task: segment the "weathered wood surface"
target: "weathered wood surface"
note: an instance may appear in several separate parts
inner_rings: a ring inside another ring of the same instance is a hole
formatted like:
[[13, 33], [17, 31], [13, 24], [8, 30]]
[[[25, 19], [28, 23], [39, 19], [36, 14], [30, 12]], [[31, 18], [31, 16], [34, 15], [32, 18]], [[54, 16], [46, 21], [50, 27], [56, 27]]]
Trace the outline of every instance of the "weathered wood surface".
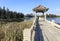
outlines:
[[60, 26], [59, 26], [54, 23], [47, 21], [42, 20], [44, 19], [38, 19], [40, 20], [36, 19], [38, 20], [34, 22], [34, 24], [31, 29], [25, 29], [23, 33], [24, 38], [23, 41], [60, 41]]
[[60, 41], [60, 29], [55, 26], [57, 25], [52, 25], [52, 24], [46, 21], [40, 20], [39, 19], [39, 24], [43, 34], [44, 40], [45, 41]]
[[31, 41], [30, 39], [31, 35], [30, 37], [31, 31], [30, 29], [24, 29], [23, 34], [23, 41]]

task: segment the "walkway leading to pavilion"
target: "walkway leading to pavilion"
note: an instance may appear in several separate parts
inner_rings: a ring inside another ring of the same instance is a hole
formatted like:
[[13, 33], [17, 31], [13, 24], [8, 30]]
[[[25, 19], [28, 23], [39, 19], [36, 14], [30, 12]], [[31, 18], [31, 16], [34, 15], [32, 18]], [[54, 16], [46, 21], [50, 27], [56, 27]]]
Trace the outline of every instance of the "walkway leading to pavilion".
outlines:
[[60, 26], [56, 25], [57, 24], [53, 25], [55, 24], [51, 22], [46, 21], [48, 20], [44, 21], [44, 19], [39, 19], [37, 18], [33, 26], [32, 25], [32, 30], [31, 28], [29, 29], [25, 29], [23, 32], [23, 37], [24, 37], [23, 41], [60, 41]]
[[[39, 32], [39, 34], [36, 35], [40, 36], [40, 40], [39, 41], [60, 41], [60, 29], [56, 25], [54, 25], [48, 22], [43, 20], [43, 19], [40, 19], [38, 23], [39, 23], [40, 29], [38, 29], [38, 26], [35, 28], [39, 30], [36, 32], [35, 33]], [[37, 37], [36, 39], [38, 39]], [[37, 25], [38, 25], [38, 24]], [[40, 35], [39, 35], [40, 34]], [[41, 34], [42, 34], [42, 35]], [[40, 35], [41, 35], [41, 36]], [[42, 37], [41, 37], [42, 36]]]

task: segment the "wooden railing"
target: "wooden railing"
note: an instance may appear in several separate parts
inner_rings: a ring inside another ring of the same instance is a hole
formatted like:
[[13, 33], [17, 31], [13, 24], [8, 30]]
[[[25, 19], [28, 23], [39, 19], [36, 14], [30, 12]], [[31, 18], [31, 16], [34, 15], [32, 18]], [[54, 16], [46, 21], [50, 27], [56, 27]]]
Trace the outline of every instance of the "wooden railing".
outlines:
[[[36, 23], [36, 17], [33, 21], [31, 28], [27, 29], [24, 29], [23, 32], [23, 41], [32, 41], [33, 39], [34, 34], [34, 30], [33, 30]], [[26, 32], [27, 32], [27, 33], [26, 34]]]
[[[60, 29], [60, 25], [59, 25], [54, 22], [50, 21], [46, 19], [46, 22], [50, 23], [50, 24], [55, 26], [55, 27]], [[40, 20], [45, 20], [43, 18], [39, 18], [39, 20], [42, 19]]]
[[34, 41], [35, 29], [37, 20], [38, 20], [37, 16], [33, 21], [33, 25], [31, 27], [31, 38], [30, 36], [31, 41]]
[[60, 29], [60, 25], [59, 25], [54, 22], [46, 20], [46, 21], [52, 25], [56, 26], [55, 27]]

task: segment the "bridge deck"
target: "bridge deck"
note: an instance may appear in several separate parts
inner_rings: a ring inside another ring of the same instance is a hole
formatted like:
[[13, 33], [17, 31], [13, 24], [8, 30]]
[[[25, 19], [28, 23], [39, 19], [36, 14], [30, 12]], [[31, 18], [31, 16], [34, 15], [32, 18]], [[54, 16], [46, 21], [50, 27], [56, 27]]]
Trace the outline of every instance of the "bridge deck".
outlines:
[[[41, 20], [39, 20], [40, 30], [41, 28], [44, 39], [43, 41], [60, 41], [60, 29], [59, 29], [55, 26], [45, 21]], [[41, 38], [41, 37], [40, 36], [40, 38]], [[41, 39], [41, 41], [42, 41], [42, 40]]]

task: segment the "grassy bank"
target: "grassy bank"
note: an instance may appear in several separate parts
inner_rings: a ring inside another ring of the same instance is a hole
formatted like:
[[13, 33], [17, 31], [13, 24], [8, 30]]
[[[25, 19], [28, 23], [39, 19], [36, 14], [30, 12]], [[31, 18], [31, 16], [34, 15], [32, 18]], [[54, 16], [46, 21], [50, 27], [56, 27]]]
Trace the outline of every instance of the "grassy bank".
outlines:
[[32, 20], [28, 20], [30, 21], [22, 22], [12, 22], [4, 24], [5, 25], [0, 24], [0, 41], [22, 41], [23, 39], [23, 32], [22, 31], [26, 28], [30, 28], [33, 22]]

